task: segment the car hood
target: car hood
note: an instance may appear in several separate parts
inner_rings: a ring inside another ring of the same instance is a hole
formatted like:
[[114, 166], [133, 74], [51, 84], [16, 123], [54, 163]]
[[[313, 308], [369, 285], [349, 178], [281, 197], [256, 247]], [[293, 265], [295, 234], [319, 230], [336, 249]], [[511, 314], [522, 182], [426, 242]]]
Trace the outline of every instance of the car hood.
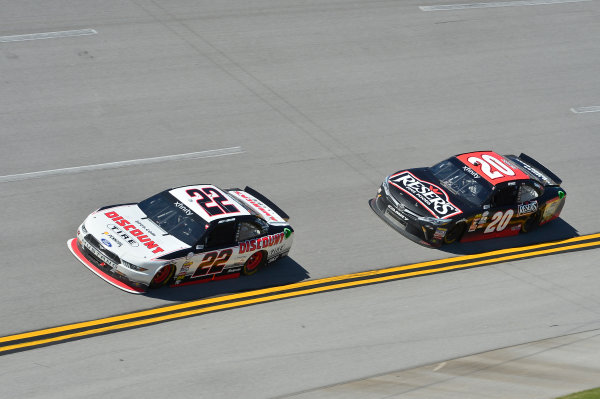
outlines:
[[107, 249], [122, 258], [128, 259], [151, 260], [182, 249], [189, 248], [189, 246], [171, 235], [166, 234], [161, 228], [148, 219], [137, 205], [124, 205], [112, 207], [103, 208], [91, 214], [85, 221], [85, 227], [90, 234]]
[[428, 216], [443, 219], [448, 219], [463, 213], [463, 205], [462, 201], [447, 190], [443, 188], [438, 179], [430, 172], [428, 168], [416, 168], [397, 172], [388, 177], [387, 181], [390, 193], [398, 202], [413, 212], [421, 216]]

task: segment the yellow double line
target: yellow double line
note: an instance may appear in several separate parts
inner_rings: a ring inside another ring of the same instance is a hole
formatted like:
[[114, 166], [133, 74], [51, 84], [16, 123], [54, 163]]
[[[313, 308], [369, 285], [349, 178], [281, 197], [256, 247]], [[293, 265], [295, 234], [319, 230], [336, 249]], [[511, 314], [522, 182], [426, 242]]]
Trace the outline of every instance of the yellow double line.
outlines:
[[294, 284], [199, 300], [116, 316], [0, 337], [0, 354], [27, 349], [100, 334], [143, 326], [201, 314], [289, 298], [412, 277], [461, 269], [487, 264], [534, 257], [570, 251], [600, 247], [600, 234], [592, 234], [560, 241], [494, 251], [473, 255], [467, 255], [351, 274], [301, 282]]

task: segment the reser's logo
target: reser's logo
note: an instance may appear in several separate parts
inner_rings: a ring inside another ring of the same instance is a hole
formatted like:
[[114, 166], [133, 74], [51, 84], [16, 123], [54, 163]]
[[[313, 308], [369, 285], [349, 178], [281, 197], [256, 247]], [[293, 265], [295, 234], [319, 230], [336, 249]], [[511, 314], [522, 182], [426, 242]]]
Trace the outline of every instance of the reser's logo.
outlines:
[[530, 214], [531, 213], [536, 212], [538, 209], [538, 204], [536, 200], [534, 200], [529, 203], [525, 204], [522, 204], [518, 205], [518, 215]]
[[432, 183], [420, 180], [409, 172], [405, 171], [397, 174], [390, 177], [389, 182], [396, 187], [410, 195], [414, 198], [434, 216], [440, 218], [447, 218], [462, 213], [460, 209], [450, 202], [446, 192]]

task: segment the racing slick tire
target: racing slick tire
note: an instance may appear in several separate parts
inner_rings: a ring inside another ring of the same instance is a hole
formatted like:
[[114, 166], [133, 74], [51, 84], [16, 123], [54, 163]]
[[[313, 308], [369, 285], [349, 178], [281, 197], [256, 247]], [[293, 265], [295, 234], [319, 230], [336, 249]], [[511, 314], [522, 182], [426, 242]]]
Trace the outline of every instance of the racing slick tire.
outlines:
[[245, 263], [242, 269], [242, 275], [251, 275], [255, 274], [265, 261], [266, 257], [264, 251], [258, 251], [249, 257]]
[[154, 276], [149, 286], [151, 288], [158, 288], [166, 284], [173, 278], [175, 271], [175, 265], [167, 265], [159, 270]]
[[461, 237], [465, 229], [466, 225], [464, 222], [459, 222], [449, 229], [444, 237], [443, 242], [444, 240], [444, 244], [451, 244], [459, 240]]
[[528, 218], [522, 223], [521, 230], [519, 230], [523, 233], [527, 233], [533, 230], [537, 227], [539, 226], [539, 225], [541, 214], [538, 210]]

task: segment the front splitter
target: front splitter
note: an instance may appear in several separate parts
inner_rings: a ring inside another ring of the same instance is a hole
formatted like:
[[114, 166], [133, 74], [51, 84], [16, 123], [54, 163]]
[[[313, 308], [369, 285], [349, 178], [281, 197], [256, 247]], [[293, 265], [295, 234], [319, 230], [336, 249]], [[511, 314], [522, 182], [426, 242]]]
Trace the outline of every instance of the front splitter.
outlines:
[[77, 239], [73, 238], [68, 241], [67, 245], [70, 250], [76, 258], [90, 270], [105, 281], [114, 286], [127, 292], [135, 294], [141, 294], [146, 292], [146, 290], [142, 288], [137, 287], [130, 285], [111, 276], [102, 270], [91, 263], [83, 254], [77, 244]]

